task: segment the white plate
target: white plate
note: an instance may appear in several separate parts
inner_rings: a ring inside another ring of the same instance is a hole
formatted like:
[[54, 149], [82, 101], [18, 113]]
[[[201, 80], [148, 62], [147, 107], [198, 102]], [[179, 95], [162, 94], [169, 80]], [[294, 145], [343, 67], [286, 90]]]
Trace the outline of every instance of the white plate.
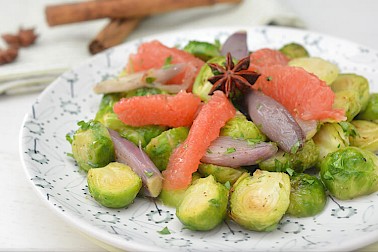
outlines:
[[[169, 46], [183, 45], [189, 40], [213, 41], [218, 38], [222, 43], [228, 35], [238, 30], [247, 30], [250, 49], [254, 50], [263, 47], [278, 48], [287, 43], [294, 41], [304, 45], [312, 55], [327, 59], [337, 64], [343, 72], [352, 72], [365, 76], [370, 82], [373, 91], [378, 92], [378, 55], [377, 51], [346, 41], [316, 33], [301, 30], [271, 27], [229, 27], [175, 32], [149, 37], [124, 44], [100, 54], [60, 76], [43, 92], [31, 107], [25, 118], [20, 137], [21, 149], [21, 156], [27, 174], [39, 195], [53, 211], [77, 228], [90, 236], [115, 247], [127, 250], [154, 251], [158, 250], [179, 251], [227, 251], [231, 250], [246, 251], [318, 251], [322, 250], [333, 251], [353, 250], [365, 246], [378, 240], [378, 193], [350, 201], [334, 201], [329, 199], [325, 209], [321, 214], [310, 218], [298, 218], [284, 217], [275, 231], [267, 233], [250, 232], [231, 222], [223, 225], [209, 232], [195, 232], [184, 229], [175, 216], [175, 210], [161, 205], [156, 206], [152, 200], [139, 199], [127, 209], [114, 210], [99, 206], [90, 196], [87, 189], [85, 174], [80, 171], [72, 159], [65, 154], [71, 152], [70, 145], [65, 138], [66, 134], [77, 129], [76, 123], [81, 120], [88, 120], [93, 118], [98, 107], [101, 97], [92, 92], [92, 86], [101, 80], [117, 75], [125, 65], [129, 54], [135, 52], [141, 42], [156, 39]], [[162, 235], [157, 232], [168, 226], [172, 234]]]

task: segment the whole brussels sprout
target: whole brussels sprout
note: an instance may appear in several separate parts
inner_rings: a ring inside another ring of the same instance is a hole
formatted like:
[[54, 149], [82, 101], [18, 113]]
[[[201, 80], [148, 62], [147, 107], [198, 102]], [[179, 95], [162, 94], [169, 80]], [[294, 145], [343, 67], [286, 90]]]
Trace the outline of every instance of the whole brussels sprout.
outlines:
[[349, 137], [348, 133], [340, 124], [336, 123], [324, 123], [318, 131], [313, 138], [314, 143], [318, 146], [319, 152], [319, 161], [323, 160], [328, 154], [335, 151], [345, 147], [349, 146]]
[[80, 168], [86, 171], [90, 170], [92, 168], [97, 168], [102, 167], [106, 165], [115, 160], [115, 155], [114, 146], [108, 131], [106, 127], [99, 122], [92, 120], [88, 122], [81, 121], [77, 123], [80, 127], [74, 134], [70, 140], [72, 147], [72, 155], [75, 160]]
[[342, 90], [335, 93], [335, 98], [334, 102], [333, 107], [339, 109], [344, 109], [345, 113], [346, 118], [347, 116], [347, 121], [352, 121], [355, 116], [361, 111], [361, 104], [359, 98], [359, 94], [354, 91], [350, 90]]
[[304, 57], [300, 58], [296, 58], [289, 61], [289, 66], [301, 67], [305, 69], [307, 71], [314, 74], [315, 75], [320, 79], [326, 82], [327, 85], [331, 85], [335, 79], [336, 79], [339, 74], [339, 68], [334, 64], [328, 61], [318, 57]]
[[327, 201], [327, 197], [324, 186], [320, 179], [314, 176], [308, 174], [302, 173], [298, 173], [290, 177], [291, 190], [290, 197], [290, 204], [287, 213], [295, 217], [306, 217], [313, 216], [321, 212], [324, 208]]
[[159, 170], [162, 171], [166, 169], [170, 156], [173, 150], [180, 144], [185, 140], [190, 130], [186, 127], [179, 127], [177, 128], [173, 128], [166, 131], [155, 137], [146, 145], [145, 150], [146, 153], [150, 158]]
[[[200, 70], [194, 82], [192, 92], [201, 98], [201, 100], [206, 101], [210, 99], [209, 93], [212, 87], [212, 84], [207, 80], [214, 75], [211, 69], [208, 65], [209, 64], [204, 64]], [[218, 56], [220, 57], [215, 57], [208, 61], [207, 63], [216, 63], [221, 65], [225, 64], [226, 59], [222, 56]]]
[[215, 181], [214, 177], [210, 175], [210, 176], [196, 180], [186, 191], [182, 200], [176, 209], [176, 214], [179, 220], [183, 223], [185, 227], [191, 230], [199, 230], [204, 231], [213, 229], [221, 223], [226, 216], [227, 210], [229, 191], [225, 186]]
[[311, 167], [315, 166], [318, 160], [319, 156], [319, 150], [317, 146], [311, 138], [310, 140], [306, 141], [302, 149], [301, 149], [295, 153], [289, 153], [279, 150], [274, 156], [259, 163], [259, 167], [261, 170], [281, 172], [285, 172], [287, 168], [293, 169], [297, 172], [302, 172]]
[[278, 50], [280, 51], [284, 54], [290, 59], [306, 57], [309, 57], [309, 54], [305, 47], [297, 43], [294, 43], [294, 42], [285, 45]]
[[220, 56], [220, 46], [218, 45], [206, 42], [198, 41], [189, 41], [187, 45], [182, 49], [187, 52], [188, 52], [201, 59], [204, 61], [207, 61], [215, 57]]
[[223, 136], [229, 136], [235, 138], [239, 138], [254, 141], [254, 142], [258, 142], [265, 141], [267, 138], [253, 122], [248, 120], [247, 119], [243, 114], [239, 113], [237, 113], [234, 117], [227, 121], [227, 123], [221, 128], [220, 135]]
[[350, 90], [356, 92], [359, 96], [359, 98], [361, 106], [361, 111], [365, 110], [369, 99], [370, 93], [369, 83], [367, 79], [362, 76], [355, 74], [350, 73], [346, 73], [344, 74], [339, 74], [338, 76], [333, 83], [332, 82], [331, 88], [334, 92], [338, 92], [344, 90]]
[[378, 122], [378, 93], [373, 93], [371, 94], [370, 94], [368, 102], [366, 107], [365, 110], [361, 111], [359, 115], [358, 113], [357, 119], [366, 120], [374, 120]]
[[350, 142], [351, 146], [359, 147], [359, 148], [371, 151], [377, 153], [378, 151], [378, 123], [370, 122], [372, 121], [359, 120], [355, 120], [351, 122], [354, 126], [356, 131], [356, 134], [350, 137]]
[[116, 162], [113, 162], [102, 168], [94, 169], [89, 170], [87, 175], [88, 189], [93, 198], [102, 205], [111, 208], [121, 208], [127, 206], [133, 202], [142, 186], [142, 182], [140, 177], [128, 166], [124, 164]]
[[[163, 187], [160, 194], [158, 195], [159, 199], [164, 205], [176, 208], [181, 202], [183, 200], [185, 192], [186, 192], [187, 188], [183, 189], [181, 189], [169, 190]], [[197, 179], [201, 178], [201, 176], [198, 172], [194, 172], [192, 175], [192, 180], [191, 184], [193, 184]]]
[[[116, 131], [123, 137], [137, 145], [142, 145], [140, 146], [145, 147], [151, 139], [157, 136], [168, 128], [164, 126], [152, 125], [143, 126], [139, 127], [135, 127], [124, 124], [113, 111], [113, 106], [122, 96], [139, 95], [146, 95], [150, 93], [154, 93], [153, 89], [142, 88], [131, 91], [126, 94], [107, 94], [103, 96], [98, 112], [96, 113], [95, 120], [99, 121], [106, 127]], [[149, 90], [150, 92], [146, 92]]]
[[210, 175], [214, 176], [215, 180], [223, 184], [229, 182], [231, 185], [235, 183], [238, 178], [244, 173], [248, 171], [247, 170], [240, 168], [234, 168], [223, 166], [216, 165], [212, 164], [207, 164], [203, 163], [198, 166], [198, 171], [202, 176], [206, 177]]
[[378, 157], [370, 151], [363, 150], [356, 147], [347, 147], [329, 154], [321, 163], [320, 168], [320, 173], [321, 179], [330, 193], [332, 195], [339, 199], [344, 200], [356, 198], [356, 197], [370, 194], [378, 190]]
[[230, 204], [230, 211], [229, 216], [237, 223], [247, 229], [255, 231], [271, 231], [275, 229], [288, 208], [290, 203], [290, 177], [285, 173], [256, 170], [253, 174], [253, 176], [248, 175], [244, 175], [231, 187]]

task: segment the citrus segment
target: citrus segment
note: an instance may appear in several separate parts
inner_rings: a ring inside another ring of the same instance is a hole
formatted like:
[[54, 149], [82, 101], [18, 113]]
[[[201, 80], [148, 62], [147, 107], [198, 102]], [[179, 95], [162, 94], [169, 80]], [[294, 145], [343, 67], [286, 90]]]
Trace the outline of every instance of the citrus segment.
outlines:
[[188, 136], [182, 144], [176, 148], [170, 157], [167, 168], [163, 173], [164, 179], [164, 189], [182, 189], [188, 187], [192, 179], [192, 175], [198, 168], [201, 159], [212, 141], [216, 139], [219, 135], [221, 127], [223, 127], [228, 120], [235, 116], [236, 111], [222, 91], [215, 91], [208, 102], [202, 106], [190, 129]]
[[140, 45], [136, 54], [130, 55], [129, 62], [125, 69], [127, 73], [137, 72], [147, 70], [154, 68], [160, 68], [168, 64], [172, 64], [185, 63], [186, 65], [183, 71], [171, 79], [167, 84], [180, 84], [187, 80], [192, 84], [194, 80], [200, 69], [204, 63], [203, 61], [189, 53], [179, 49], [167, 47], [157, 40], [152, 40], [154, 41], [146, 42]]
[[298, 117], [304, 120], [338, 121], [346, 120], [343, 109], [334, 109], [333, 106], [335, 95], [329, 86], [323, 81], [313, 74], [309, 73], [302, 68], [296, 67], [277, 65], [267, 67], [262, 68], [262, 74], [253, 87], [254, 88], [260, 90], [280, 103], [289, 110], [294, 117]]
[[134, 126], [155, 125], [163, 125], [171, 127], [190, 126], [194, 119], [199, 106], [201, 102], [200, 98], [191, 93], [186, 93], [184, 90], [175, 95], [160, 94], [144, 96], [136, 96], [129, 98], [123, 98], [114, 105], [113, 109], [121, 121], [128, 125]]
[[260, 70], [265, 67], [268, 67], [274, 65], [287, 65], [289, 61], [289, 59], [286, 55], [281, 52], [277, 50], [266, 48], [262, 48], [251, 53], [250, 56], [250, 65], [253, 70]]

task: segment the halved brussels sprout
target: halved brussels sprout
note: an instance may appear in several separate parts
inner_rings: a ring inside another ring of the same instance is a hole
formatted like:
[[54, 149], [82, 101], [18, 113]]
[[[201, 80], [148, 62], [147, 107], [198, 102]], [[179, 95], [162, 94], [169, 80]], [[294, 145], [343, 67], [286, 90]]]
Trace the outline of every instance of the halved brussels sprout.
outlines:
[[[164, 205], [176, 208], [181, 202], [183, 200], [185, 192], [186, 192], [187, 188], [183, 189], [171, 190], [166, 189], [163, 187], [160, 194], [158, 195], [159, 199]], [[194, 172], [192, 175], [192, 180], [191, 184], [193, 184], [197, 179], [201, 178], [201, 176], [198, 172]]]
[[239, 138], [253, 141], [254, 142], [258, 142], [265, 141], [267, 138], [253, 122], [248, 120], [247, 119], [243, 114], [239, 113], [237, 113], [234, 117], [229, 120], [221, 129], [220, 134], [222, 136], [229, 136], [235, 138]]
[[93, 198], [102, 205], [111, 208], [120, 208], [125, 207], [132, 203], [137, 195], [142, 186], [141, 178], [127, 165], [116, 162], [112, 162], [106, 166], [101, 168], [89, 170], [87, 175], [88, 189]]
[[347, 147], [329, 154], [321, 163], [320, 168], [320, 173], [321, 179], [331, 194], [337, 198], [343, 200], [352, 199], [363, 195], [367, 195], [372, 193], [378, 191], [378, 157], [373, 153], [369, 151], [360, 149], [356, 147]]
[[355, 120], [351, 122], [354, 126], [356, 131], [356, 134], [350, 137], [350, 142], [351, 146], [359, 147], [359, 148], [371, 151], [377, 153], [378, 151], [378, 123], [370, 122], [372, 121], [359, 120]]
[[165, 131], [156, 137], [155, 137], [149, 142], [145, 148], [146, 153], [157, 167], [161, 171], [165, 170], [166, 168], [171, 154], [174, 149], [185, 140], [190, 130], [186, 127], [179, 127], [177, 128], [173, 128], [169, 130]]
[[338, 66], [328, 61], [318, 57], [304, 57], [300, 58], [297, 58], [290, 60], [288, 64], [291, 66], [301, 67], [305, 69], [307, 71], [314, 74], [315, 75], [320, 79], [326, 82], [328, 84], [326, 85], [331, 85], [333, 82], [337, 77], [339, 73], [339, 69]]
[[319, 156], [319, 150], [318, 148], [312, 139], [306, 141], [302, 149], [301, 149], [296, 153], [287, 153], [281, 150], [280, 150], [272, 157], [259, 163], [259, 168], [267, 171], [286, 172], [287, 168], [293, 169], [297, 172], [302, 172], [309, 168], [315, 166], [318, 160]]
[[350, 90], [340, 90], [342, 91], [335, 92], [335, 98], [334, 102], [333, 107], [337, 109], [343, 109], [345, 112], [345, 116], [347, 117], [347, 121], [352, 121], [355, 116], [361, 111], [361, 104], [359, 98], [359, 94], [354, 91]]
[[344, 90], [350, 90], [356, 92], [359, 96], [359, 98], [361, 106], [361, 111], [365, 110], [368, 103], [369, 98], [370, 94], [370, 89], [368, 80], [362, 76], [355, 74], [350, 73], [346, 73], [344, 74], [339, 74], [339, 75], [332, 84], [331, 88], [334, 92], [338, 92]]
[[206, 42], [198, 41], [189, 41], [187, 45], [183, 48], [183, 50], [205, 61], [207, 61], [215, 57], [220, 56], [220, 50], [219, 45], [214, 44]]
[[113, 107], [116, 102], [123, 96], [131, 96], [153, 94], [155, 89], [140, 88], [132, 91], [126, 94], [108, 94], [104, 95], [100, 104], [100, 107], [94, 119], [100, 122], [106, 127], [116, 131], [123, 137], [137, 145], [144, 147], [148, 144], [151, 139], [157, 136], [168, 128], [164, 126], [153, 125], [149, 125], [140, 127], [135, 127], [124, 124], [113, 111]]
[[210, 175], [210, 176], [196, 180], [186, 191], [182, 200], [176, 209], [176, 214], [179, 220], [183, 223], [186, 228], [193, 230], [199, 230], [204, 231], [213, 229], [221, 223], [226, 216], [229, 191], [225, 186], [215, 181], [214, 177]]
[[298, 173], [291, 177], [290, 178], [291, 188], [290, 199], [290, 203], [289, 207], [287, 211], [288, 214], [297, 217], [306, 217], [313, 216], [321, 212], [324, 208], [327, 201], [327, 197], [323, 183], [316, 177], [308, 174], [302, 173]]
[[115, 160], [115, 153], [113, 143], [106, 127], [99, 122], [92, 120], [88, 122], [80, 121], [78, 124], [80, 127], [74, 134], [71, 140], [72, 148], [72, 153], [73, 157], [76, 161], [80, 168], [86, 171], [90, 170], [92, 168], [97, 168], [102, 167], [106, 165]]
[[378, 121], [378, 93], [371, 93], [369, 97], [366, 108], [358, 114], [357, 119], [366, 120], [374, 120]]
[[253, 176], [248, 175], [244, 175], [231, 187], [230, 204], [230, 217], [237, 223], [247, 229], [255, 231], [270, 231], [274, 230], [289, 207], [290, 199], [290, 179], [287, 174], [279, 172], [272, 172], [257, 170], [253, 173]]
[[[209, 93], [212, 87], [212, 84], [207, 80], [214, 75], [211, 69], [208, 65], [209, 64], [204, 64], [200, 70], [194, 82], [192, 92], [201, 98], [201, 100], [206, 101], [210, 99]], [[221, 65], [225, 64], [226, 59], [222, 56], [221, 56], [210, 59], [207, 63], [216, 63]]]
[[223, 166], [216, 165], [212, 164], [207, 164], [203, 163], [198, 166], [198, 171], [202, 176], [206, 177], [210, 175], [214, 176], [215, 180], [223, 184], [229, 182], [231, 185], [235, 183], [238, 178], [244, 173], [248, 171], [247, 170], [240, 168], [234, 168]]
[[319, 161], [323, 160], [328, 154], [335, 151], [345, 147], [349, 146], [349, 136], [347, 132], [340, 124], [336, 123], [324, 123], [313, 138], [313, 140], [318, 147], [319, 151]]
[[285, 45], [278, 50], [280, 51], [284, 54], [290, 59], [305, 57], [309, 57], [309, 54], [305, 47], [297, 43], [294, 43], [294, 42]]

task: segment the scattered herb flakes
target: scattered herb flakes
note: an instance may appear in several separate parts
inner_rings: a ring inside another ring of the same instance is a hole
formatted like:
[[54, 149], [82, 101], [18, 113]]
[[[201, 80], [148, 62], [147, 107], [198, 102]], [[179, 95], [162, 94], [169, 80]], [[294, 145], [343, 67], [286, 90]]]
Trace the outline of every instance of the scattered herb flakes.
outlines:
[[229, 190], [231, 187], [230, 181], [228, 181], [223, 185]]
[[267, 76], [266, 79], [268, 81], [272, 81], [272, 76]]
[[236, 149], [235, 147], [229, 147], [228, 149], [227, 147], [226, 153], [229, 154], [233, 153], [237, 150]]
[[153, 176], [153, 172], [144, 171], [145, 175], [148, 177], [152, 177]]
[[151, 84], [157, 79], [154, 77], [146, 77], [145, 81], [149, 84]]
[[286, 168], [286, 172], [290, 175], [288, 176], [293, 176], [294, 172], [294, 170], [290, 168]]
[[170, 229], [169, 231], [168, 227], [165, 227], [161, 230], [156, 232], [160, 233], [158, 234], [166, 235], [171, 234]]
[[165, 60], [164, 62], [163, 69], [166, 69], [167, 68], [171, 65], [172, 61], [172, 56], [168, 56]]
[[325, 178], [323, 179], [329, 180], [333, 180], [334, 178], [332, 174], [328, 171], [325, 172], [323, 177]]
[[208, 201], [212, 206], [219, 207], [220, 205], [219, 201], [217, 199], [213, 198]]
[[309, 179], [305, 178], [302, 180], [311, 185], [316, 181], [313, 179]]

